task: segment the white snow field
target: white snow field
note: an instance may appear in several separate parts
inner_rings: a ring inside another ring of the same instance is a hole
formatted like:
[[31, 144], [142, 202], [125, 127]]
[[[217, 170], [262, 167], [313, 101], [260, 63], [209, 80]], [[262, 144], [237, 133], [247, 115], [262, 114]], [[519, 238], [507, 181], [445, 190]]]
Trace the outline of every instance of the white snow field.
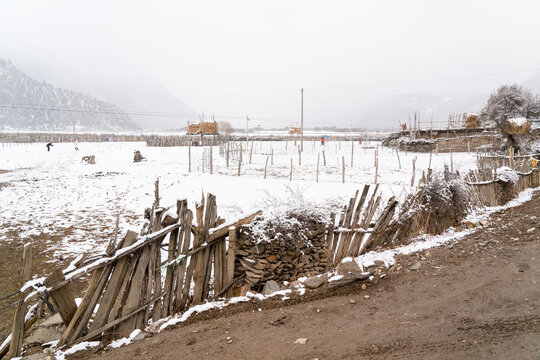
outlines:
[[[352, 142], [328, 142], [324, 147], [318, 142], [305, 142], [300, 166], [297, 149], [292, 141], [280, 142], [253, 142], [253, 152], [250, 164], [251, 144], [244, 143], [243, 164], [238, 178], [238, 158], [231, 154], [229, 169], [217, 146], [212, 148], [213, 174], [209, 174], [209, 147], [191, 147], [192, 171], [188, 173], [188, 147], [146, 147], [145, 143], [79, 143], [80, 151], [75, 151], [72, 143], [56, 143], [48, 153], [44, 143], [18, 145], [6, 144], [0, 147], [0, 170], [9, 170], [0, 174], [0, 241], [13, 241], [15, 232], [20, 241], [31, 241], [33, 237], [47, 236], [55, 256], [68, 256], [82, 252], [93, 253], [102, 252], [114, 229], [116, 214], [120, 213], [120, 228], [122, 232], [131, 229], [139, 231], [143, 223], [143, 212], [145, 207], [151, 206], [154, 196], [154, 180], [160, 179], [161, 206], [173, 206], [177, 199], [187, 198], [192, 209], [194, 202], [200, 200], [202, 192], [210, 192], [217, 196], [218, 215], [228, 220], [253, 209], [261, 209], [267, 212], [302, 201], [312, 207], [324, 207], [328, 204], [343, 204], [365, 184], [373, 184], [375, 179], [374, 153], [378, 150], [379, 159], [378, 180], [384, 200], [393, 195], [399, 196], [411, 191], [412, 161], [416, 158], [416, 183], [428, 166], [430, 154], [400, 152], [401, 170], [395, 150], [383, 147], [378, 143], [354, 143], [354, 158], [351, 166]], [[473, 153], [447, 154], [432, 155], [432, 169], [441, 171], [445, 164], [461, 172], [474, 167], [477, 159]], [[95, 155], [96, 165], [90, 165], [80, 161], [83, 155]], [[138, 149], [146, 159], [139, 163], [133, 163], [133, 152]], [[268, 160], [267, 179], [263, 178], [265, 163], [273, 150], [273, 164]], [[320, 164], [319, 182], [316, 184], [316, 166], [318, 153]], [[345, 184], [342, 183], [342, 155], [345, 160]], [[293, 180], [289, 182], [291, 159], [293, 164]], [[326, 150], [326, 166], [323, 165], [322, 149]]]

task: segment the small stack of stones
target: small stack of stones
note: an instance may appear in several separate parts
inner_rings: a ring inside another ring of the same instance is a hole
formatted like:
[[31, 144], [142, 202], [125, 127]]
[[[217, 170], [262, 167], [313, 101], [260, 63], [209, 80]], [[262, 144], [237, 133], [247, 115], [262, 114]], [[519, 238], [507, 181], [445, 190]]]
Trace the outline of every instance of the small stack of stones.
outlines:
[[274, 280], [279, 283], [285, 281], [293, 281], [302, 276], [312, 276], [325, 272], [329, 266], [329, 257], [326, 240], [326, 225], [323, 223], [307, 222], [301, 232], [294, 229], [276, 231], [272, 239], [268, 241], [257, 241], [249, 225], [241, 228], [237, 239], [236, 252], [235, 278], [245, 275], [244, 282], [251, 287], [259, 287], [269, 280]]

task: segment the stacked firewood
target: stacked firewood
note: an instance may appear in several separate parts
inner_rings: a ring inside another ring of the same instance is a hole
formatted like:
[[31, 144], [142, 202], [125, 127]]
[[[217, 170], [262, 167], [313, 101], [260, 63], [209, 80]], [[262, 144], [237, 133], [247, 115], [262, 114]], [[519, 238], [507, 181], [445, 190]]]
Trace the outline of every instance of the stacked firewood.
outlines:
[[263, 241], [257, 240], [250, 226], [241, 227], [237, 243], [235, 273], [235, 278], [243, 276], [245, 283], [252, 287], [260, 286], [270, 279], [278, 282], [293, 281], [302, 276], [312, 276], [327, 271], [329, 264], [329, 258], [325, 233], [326, 224], [306, 220], [301, 231], [294, 229], [282, 229], [276, 232], [273, 238]]

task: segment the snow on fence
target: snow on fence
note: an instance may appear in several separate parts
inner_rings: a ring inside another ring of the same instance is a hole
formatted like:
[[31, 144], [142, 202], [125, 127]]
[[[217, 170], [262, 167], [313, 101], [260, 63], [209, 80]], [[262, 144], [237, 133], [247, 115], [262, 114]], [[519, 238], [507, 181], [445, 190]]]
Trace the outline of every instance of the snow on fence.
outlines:
[[[50, 304], [49, 296], [59, 311], [66, 328], [57, 346], [70, 345], [98, 338], [127, 337], [134, 329], [143, 329], [150, 320], [155, 321], [171, 314], [185, 310], [188, 306], [200, 304], [211, 295], [215, 298], [225, 295], [234, 283], [235, 237], [239, 227], [248, 223], [261, 213], [260, 211], [244, 214], [240, 219], [226, 224], [217, 215], [215, 196], [209, 194], [196, 205], [194, 225], [193, 212], [187, 208], [187, 201], [179, 199], [175, 210], [159, 208], [158, 185], [156, 181], [156, 201], [151, 211], [147, 212], [149, 220], [139, 236], [131, 230], [117, 245], [115, 239], [111, 239], [104, 257], [67, 272], [57, 269], [44, 279], [28, 281], [30, 277], [29, 258], [25, 250], [25, 262], [22, 288], [11, 335], [0, 347], [0, 358], [9, 352], [10, 358], [19, 356], [25, 331], [36, 321], [40, 312], [34, 306], [23, 316], [28, 303], [39, 299], [37, 308], [42, 308], [44, 303]], [[71, 281], [88, 274], [92, 274], [81, 303], [77, 307], [70, 285]], [[168, 259], [162, 262], [160, 248], [167, 248]], [[161, 268], [166, 270], [165, 279], [162, 283]], [[229, 242], [228, 252], [225, 245], [226, 238]], [[213, 294], [209, 291], [213, 283]]]

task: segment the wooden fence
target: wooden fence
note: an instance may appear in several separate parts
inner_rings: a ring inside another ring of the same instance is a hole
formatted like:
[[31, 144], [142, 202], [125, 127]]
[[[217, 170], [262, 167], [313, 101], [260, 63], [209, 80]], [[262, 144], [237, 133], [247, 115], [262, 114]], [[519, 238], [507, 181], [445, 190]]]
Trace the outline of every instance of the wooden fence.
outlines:
[[[59, 269], [50, 274], [35, 292], [21, 291], [22, 300], [15, 319], [11, 338], [0, 350], [0, 358], [8, 352], [10, 357], [20, 356], [24, 332], [37, 317], [34, 305], [24, 317], [26, 305], [48, 294], [66, 326], [58, 346], [69, 345], [102, 337], [108, 339], [128, 336], [136, 328], [145, 328], [148, 323], [184, 310], [188, 306], [202, 303], [206, 299], [224, 296], [234, 282], [235, 237], [237, 229], [253, 220], [261, 211], [246, 214], [236, 221], [226, 223], [218, 218], [215, 195], [209, 194], [196, 205], [195, 214], [188, 208], [185, 200], [177, 202], [175, 211], [159, 208], [159, 195], [156, 184], [156, 201], [149, 215], [149, 222], [140, 235], [130, 230], [118, 244], [114, 238], [108, 245], [105, 256], [66, 274]], [[79, 307], [75, 302], [70, 286], [72, 280], [91, 273], [90, 280]], [[161, 249], [167, 249], [167, 259], [162, 262]], [[25, 265], [24, 281], [29, 280], [29, 271]], [[167, 270], [163, 283], [161, 269]], [[227, 238], [229, 242], [228, 249], [225, 243]]]
[[350, 200], [348, 206], [345, 206], [339, 217], [337, 224], [335, 214], [331, 214], [331, 221], [327, 233], [327, 240], [331, 263], [336, 264], [346, 257], [355, 257], [369, 251], [379, 243], [380, 236], [385, 228], [392, 219], [397, 202], [395, 197], [390, 198], [386, 206], [372, 225], [372, 223], [380, 204], [381, 196], [378, 192], [379, 185], [377, 184], [371, 194], [370, 200], [366, 203], [371, 185], [364, 185], [362, 192], [356, 191], [355, 195]]
[[479, 206], [494, 206], [503, 205], [514, 197], [518, 193], [528, 188], [535, 188], [540, 186], [540, 169], [533, 169], [525, 173], [517, 172], [518, 176], [518, 180], [515, 184], [511, 182], [499, 179], [494, 171], [490, 169], [486, 171], [476, 171], [474, 176], [468, 176], [469, 180], [468, 184], [471, 189], [474, 205]]

